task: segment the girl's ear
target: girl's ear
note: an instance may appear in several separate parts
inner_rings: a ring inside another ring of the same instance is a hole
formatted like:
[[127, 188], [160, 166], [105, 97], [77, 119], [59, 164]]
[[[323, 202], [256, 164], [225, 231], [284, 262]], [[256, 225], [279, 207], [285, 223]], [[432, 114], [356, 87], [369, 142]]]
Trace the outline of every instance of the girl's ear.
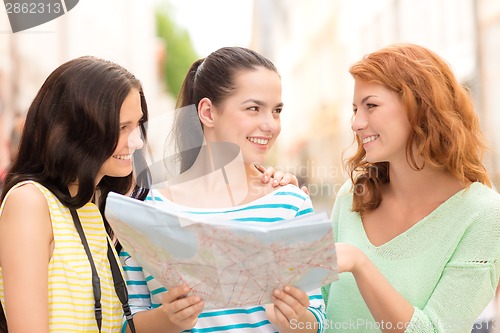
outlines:
[[215, 112], [211, 100], [207, 98], [202, 98], [204, 99], [201, 99], [198, 105], [198, 115], [200, 120], [204, 126], [209, 128], [214, 127]]

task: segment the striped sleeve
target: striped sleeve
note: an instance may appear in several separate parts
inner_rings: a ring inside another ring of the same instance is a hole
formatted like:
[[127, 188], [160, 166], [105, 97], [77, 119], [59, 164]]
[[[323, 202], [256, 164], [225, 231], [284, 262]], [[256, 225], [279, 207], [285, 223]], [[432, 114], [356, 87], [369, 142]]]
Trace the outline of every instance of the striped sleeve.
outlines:
[[[269, 200], [275, 201], [281, 205], [289, 207], [290, 210], [296, 213], [292, 216], [286, 217], [282, 215], [280, 220], [296, 217], [308, 214], [315, 212], [314, 211], [311, 199], [307, 194], [297, 187], [293, 185], [289, 184], [278, 190], [274, 193], [273, 197], [268, 199]], [[279, 211], [275, 210], [275, 214], [280, 214]]]
[[128, 290], [129, 296], [129, 304], [133, 315], [134, 314], [141, 311], [148, 310], [152, 308], [151, 294], [148, 288], [145, 276], [142, 268], [126, 251], [122, 250], [120, 253], [120, 261], [121, 261]]
[[305, 197], [303, 202], [298, 211], [296, 215], [296, 217], [308, 214], [315, 212], [314, 211], [311, 199], [307, 196], [308, 197]]
[[326, 314], [324, 302], [321, 292], [320, 287], [308, 293], [310, 304], [308, 309], [316, 317], [318, 324], [318, 333], [324, 332], [324, 328], [326, 319]]

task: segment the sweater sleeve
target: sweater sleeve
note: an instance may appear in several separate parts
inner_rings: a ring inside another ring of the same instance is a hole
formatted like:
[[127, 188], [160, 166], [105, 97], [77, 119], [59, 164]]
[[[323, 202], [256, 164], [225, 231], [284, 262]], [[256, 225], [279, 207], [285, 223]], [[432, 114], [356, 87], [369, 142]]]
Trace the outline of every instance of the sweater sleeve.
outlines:
[[[340, 208], [341, 204], [339, 198], [349, 193], [352, 184], [350, 180], [343, 184], [338, 193], [336, 197], [331, 216], [333, 231], [335, 240], [337, 240], [338, 230], [338, 224], [341, 207]], [[329, 297], [330, 288], [331, 284], [322, 287], [321, 292], [326, 306], [327, 306]]]
[[432, 295], [425, 306], [421, 309], [414, 307], [414, 313], [405, 333], [424, 333], [437, 332], [441, 333], [470, 332], [474, 322], [481, 311], [494, 296], [499, 279], [500, 261], [500, 206], [497, 201], [496, 205], [491, 205], [485, 209], [480, 209], [458, 244], [454, 253], [443, 271], [441, 278]]

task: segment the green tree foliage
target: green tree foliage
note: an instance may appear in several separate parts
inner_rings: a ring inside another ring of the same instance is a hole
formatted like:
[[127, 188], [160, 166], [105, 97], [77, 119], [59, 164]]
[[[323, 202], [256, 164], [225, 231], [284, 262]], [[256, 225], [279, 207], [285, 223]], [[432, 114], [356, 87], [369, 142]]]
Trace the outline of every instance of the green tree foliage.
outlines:
[[165, 8], [156, 10], [156, 17], [157, 33], [160, 38], [164, 41], [166, 58], [163, 67], [164, 76], [167, 89], [174, 97], [178, 96], [183, 80], [191, 64], [199, 57], [193, 46], [188, 32], [183, 28], [178, 25], [169, 13], [171, 11]]

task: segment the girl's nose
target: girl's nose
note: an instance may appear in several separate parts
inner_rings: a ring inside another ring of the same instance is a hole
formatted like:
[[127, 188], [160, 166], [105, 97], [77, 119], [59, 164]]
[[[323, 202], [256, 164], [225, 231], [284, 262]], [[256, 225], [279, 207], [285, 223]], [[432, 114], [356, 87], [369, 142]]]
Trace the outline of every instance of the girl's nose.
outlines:
[[351, 129], [355, 132], [366, 128], [367, 124], [367, 120], [365, 116], [362, 114], [364, 113], [359, 111], [354, 115], [353, 120], [351, 125]]
[[260, 126], [261, 130], [266, 131], [273, 133], [276, 133], [280, 131], [280, 122], [279, 118], [275, 118], [273, 113], [269, 112], [263, 112], [261, 121]]
[[142, 148], [144, 143], [142, 138], [141, 133], [140, 127], [137, 127], [129, 136], [128, 140], [128, 144], [129, 148], [137, 149], [141, 149]]

